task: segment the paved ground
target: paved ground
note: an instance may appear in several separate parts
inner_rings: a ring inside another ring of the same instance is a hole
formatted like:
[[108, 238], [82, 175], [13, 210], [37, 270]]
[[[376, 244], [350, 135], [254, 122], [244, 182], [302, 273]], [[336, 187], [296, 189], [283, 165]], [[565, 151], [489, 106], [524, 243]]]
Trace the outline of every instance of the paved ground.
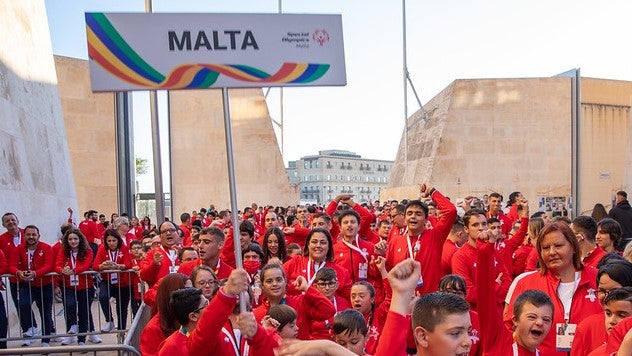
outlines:
[[[102, 345], [114, 345], [118, 344], [117, 335], [113, 333], [109, 333], [105, 334], [100, 332], [100, 327], [105, 322], [98, 301], [94, 300], [91, 307], [93, 317], [95, 322], [95, 328], [103, 340]], [[9, 325], [8, 338], [16, 337], [20, 337], [21, 335], [17, 313], [9, 295], [4, 294], [5, 305], [8, 309], [8, 321]], [[53, 306], [53, 312], [55, 316], [54, 321], [56, 327], [57, 333], [64, 333], [66, 329], [65, 322], [63, 315], [63, 304], [59, 302], [55, 302]], [[113, 351], [90, 352], [91, 345], [96, 345], [86, 341], [86, 345], [81, 348], [89, 352], [88, 354], [103, 355], [116, 355], [117, 353]], [[8, 348], [12, 348], [25, 349], [30, 347], [21, 347], [22, 341], [8, 341]], [[41, 324], [36, 306], [33, 303], [33, 307], [38, 325], [41, 327]], [[41, 347], [39, 339], [33, 343], [31, 347]], [[130, 309], [127, 326], [129, 328], [132, 323]], [[51, 342], [50, 346], [61, 346], [60, 342]], [[51, 354], [53, 355], [69, 355], [68, 351], [61, 353]], [[69, 346], [78, 346], [76, 342]], [[112, 308], [116, 307], [112, 300]]]

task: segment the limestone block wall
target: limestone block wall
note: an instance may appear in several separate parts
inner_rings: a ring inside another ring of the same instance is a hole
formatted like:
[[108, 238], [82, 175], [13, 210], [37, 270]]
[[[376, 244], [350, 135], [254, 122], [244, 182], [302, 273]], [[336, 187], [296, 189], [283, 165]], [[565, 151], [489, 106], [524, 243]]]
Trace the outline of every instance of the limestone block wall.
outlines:
[[[173, 203], [174, 218], [184, 211], [198, 210], [200, 207], [212, 204], [219, 208], [230, 207], [230, 200], [227, 169], [222, 98], [221, 90], [204, 90], [198, 91], [184, 90], [170, 92], [171, 141], [172, 139]], [[229, 91], [238, 204], [240, 210], [254, 202], [281, 205], [297, 204], [299, 200], [298, 191], [290, 186], [262, 91], [258, 89], [232, 89]]]
[[506, 195], [515, 190], [523, 192], [535, 207], [538, 195], [570, 195], [570, 146], [571, 84], [569, 78], [533, 78], [529, 79], [499, 79], [457, 80], [432, 99], [425, 107], [429, 114], [428, 123], [415, 119], [420, 113], [415, 113], [409, 121], [407, 161], [403, 154], [404, 137], [402, 140], [388, 188], [382, 190], [381, 197], [409, 198], [418, 196], [417, 182], [430, 182], [447, 195], [453, 197], [462, 197], [470, 193], [481, 195], [496, 190]]
[[118, 211], [115, 117], [114, 93], [91, 93], [90, 86], [88, 61], [69, 57], [55, 56], [55, 63], [69, 149], [79, 208], [77, 216], [83, 218], [83, 212], [92, 209], [104, 214], [109, 217], [110, 213]]
[[595, 203], [603, 203], [608, 210], [611, 206], [612, 198], [618, 190], [624, 190], [631, 194], [632, 182], [630, 178], [630, 173], [632, 150], [630, 133], [632, 129], [631, 111], [632, 99], [632, 82], [587, 78], [582, 78], [581, 86], [582, 92], [580, 150], [580, 177], [581, 211], [590, 212]]
[[72, 169], [67, 145], [60, 101], [44, 2], [38, 1], [4, 0], [0, 2], [0, 53], [0, 117], [2, 121], [0, 130], [0, 214], [10, 211], [16, 213], [22, 226], [33, 224], [39, 226], [43, 241], [54, 242], [59, 234], [59, 227], [67, 218], [66, 207], [77, 208]]

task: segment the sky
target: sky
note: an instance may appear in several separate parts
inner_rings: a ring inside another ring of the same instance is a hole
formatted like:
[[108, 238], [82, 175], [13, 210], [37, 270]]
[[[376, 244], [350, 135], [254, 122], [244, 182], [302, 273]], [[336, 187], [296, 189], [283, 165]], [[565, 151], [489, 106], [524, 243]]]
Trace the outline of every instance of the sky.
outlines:
[[[456, 79], [546, 77], [580, 67], [582, 76], [631, 81], [632, 77], [629, 19], [632, 9], [632, 1], [538, 0], [524, 1], [488, 0], [466, 1], [406, 1], [407, 56], [408, 71], [422, 103], [428, 101]], [[283, 13], [327, 14], [342, 14], [348, 85], [341, 87], [284, 88], [284, 161], [296, 160], [304, 156], [317, 154], [319, 150], [340, 149], [353, 151], [366, 158], [395, 160], [404, 124], [403, 44], [402, 1], [368, 0], [282, 0]], [[53, 52], [58, 55], [87, 59], [87, 52], [84, 17], [84, 11], [117, 12], [144, 12], [145, 0], [46, 0]], [[279, 11], [279, 0], [153, 0], [153, 12], [275, 13]], [[136, 108], [135, 147], [137, 156], [151, 159], [149, 108]], [[279, 120], [279, 89], [271, 89], [268, 98], [268, 106], [273, 119]], [[420, 108], [409, 87], [408, 92], [408, 116]], [[134, 100], [141, 104], [146, 94], [135, 94]]]

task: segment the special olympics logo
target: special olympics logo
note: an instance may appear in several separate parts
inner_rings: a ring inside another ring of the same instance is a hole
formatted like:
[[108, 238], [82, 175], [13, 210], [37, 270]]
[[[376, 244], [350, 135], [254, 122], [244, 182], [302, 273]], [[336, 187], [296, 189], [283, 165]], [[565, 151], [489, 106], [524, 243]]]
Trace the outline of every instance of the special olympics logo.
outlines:
[[322, 29], [317, 29], [313, 31], [312, 39], [313, 41], [318, 43], [321, 47], [326, 43], [328, 42], [330, 38], [328, 33], [326, 30]]

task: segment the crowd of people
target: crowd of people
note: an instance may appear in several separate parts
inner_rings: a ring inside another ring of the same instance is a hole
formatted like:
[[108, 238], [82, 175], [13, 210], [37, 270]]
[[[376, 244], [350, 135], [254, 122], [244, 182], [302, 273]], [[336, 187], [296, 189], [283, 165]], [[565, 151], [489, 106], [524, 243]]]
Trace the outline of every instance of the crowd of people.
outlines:
[[[503, 196], [495, 192], [480, 198], [470, 196], [455, 204], [436, 189], [422, 183], [418, 199], [357, 204], [349, 193], [338, 196], [325, 206], [258, 207], [257, 203], [238, 212], [238, 226], [233, 226], [233, 212], [212, 207], [181, 214], [179, 224], [169, 220], [153, 225], [151, 220], [112, 214], [109, 220], [91, 209], [76, 227], [71, 216], [61, 227], [62, 237], [54, 247], [40, 241], [37, 225], [20, 226], [16, 214], [6, 212], [1, 219], [6, 231], [0, 238], [0, 273], [10, 273], [9, 284], [26, 345], [31, 345], [34, 336], [42, 334], [42, 346], [48, 345], [54, 332], [51, 308], [54, 293], [61, 296], [64, 304], [67, 336], [61, 344], [99, 342], [90, 308], [96, 292], [105, 321], [100, 326], [101, 331], [126, 330], [129, 306], [133, 316], [143, 302], [151, 308], [152, 317], [141, 333], [140, 350], [143, 355], [189, 354], [194, 355], [563, 355], [632, 355], [632, 270], [632, 245], [626, 246], [632, 235], [632, 210], [623, 191], [617, 193], [617, 204], [608, 214], [597, 205], [591, 216], [551, 217], [544, 211], [533, 211], [521, 192], [512, 192], [503, 207]], [[0, 308], [0, 338], [6, 335], [6, 308]], [[235, 243], [241, 247], [243, 268], [236, 268]], [[42, 327], [38, 329], [31, 303], [37, 303]]]

